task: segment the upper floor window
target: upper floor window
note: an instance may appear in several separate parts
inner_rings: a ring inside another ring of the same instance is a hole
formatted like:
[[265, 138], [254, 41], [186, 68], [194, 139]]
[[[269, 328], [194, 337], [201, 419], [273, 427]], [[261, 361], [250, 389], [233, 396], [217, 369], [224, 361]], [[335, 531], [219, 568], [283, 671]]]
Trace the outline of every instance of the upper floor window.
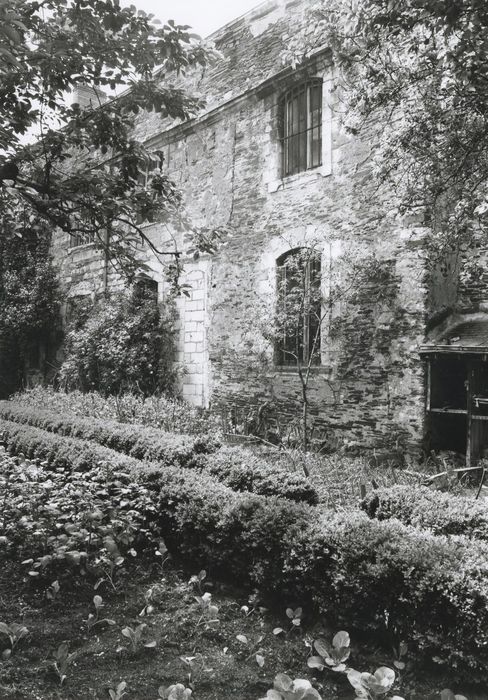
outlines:
[[138, 178], [138, 183], [140, 186], [147, 187], [149, 183], [151, 178], [157, 171], [161, 172], [165, 158], [162, 152], [154, 153], [149, 155], [146, 161], [145, 169], [139, 171]]
[[308, 248], [299, 248], [287, 252], [277, 260], [277, 307], [276, 314], [277, 340], [275, 350], [276, 363], [280, 365], [299, 365], [320, 364], [321, 352], [322, 295], [321, 290], [321, 260], [318, 251]]
[[282, 104], [282, 178], [291, 175], [322, 165], [322, 80], [312, 80], [291, 89], [284, 97]]
[[82, 231], [78, 230], [76, 233], [70, 234], [69, 245], [70, 248], [73, 248], [88, 244], [95, 243], [95, 232], [87, 227], [87, 231]]

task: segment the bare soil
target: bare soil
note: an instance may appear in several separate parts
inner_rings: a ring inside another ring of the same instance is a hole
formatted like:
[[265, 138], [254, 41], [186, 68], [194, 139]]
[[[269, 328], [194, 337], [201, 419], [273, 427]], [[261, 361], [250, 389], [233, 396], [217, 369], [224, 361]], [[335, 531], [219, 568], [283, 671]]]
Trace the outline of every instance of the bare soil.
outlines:
[[[193, 687], [195, 700], [256, 700], [265, 696], [277, 673], [285, 672], [294, 677], [309, 678], [325, 700], [352, 700], [354, 694], [345, 677], [329, 671], [313, 672], [307, 668], [308, 644], [319, 635], [329, 639], [334, 632], [320, 625], [311, 626], [305, 613], [301, 627], [293, 629], [284, 611], [270, 611], [249, 602], [244, 594], [223, 588], [206, 586], [200, 590], [188, 582], [188, 577], [171, 569], [146, 571], [142, 566], [135, 567], [120, 581], [116, 592], [103, 585], [95, 592], [87, 582], [62, 583], [57, 599], [48, 601], [45, 591], [46, 584], [24, 580], [23, 572], [17, 564], [4, 563], [0, 569], [0, 621], [24, 623], [30, 634], [21, 641], [9, 660], [0, 661], [0, 700], [92, 700], [109, 698], [108, 691], [122, 681], [127, 683], [126, 700], [158, 700], [158, 687], [180, 682]], [[433, 700], [446, 683], [443, 679], [420, 674], [408, 665], [395, 691], [409, 700]], [[381, 665], [393, 665], [393, 656], [377, 648], [359, 649], [353, 645], [351, 665], [357, 669], [371, 671]], [[215, 630], [199, 624], [200, 608], [195, 598], [206, 590], [212, 592], [212, 600], [219, 608], [220, 623]], [[70, 651], [76, 654], [62, 686], [53, 668], [53, 653], [62, 642], [68, 642]], [[144, 641], [157, 640], [156, 648], [128, 649], [129, 641], [120, 632], [126, 626], [135, 627], [145, 622]], [[116, 625], [100, 624], [88, 631], [86, 621], [93, 608], [92, 600], [95, 593], [102, 595], [104, 603], [101, 616], [114, 620]], [[141, 617], [148, 589], [152, 589], [152, 612]], [[181, 657], [195, 657], [192, 678], [188, 676], [189, 669]], [[487, 694], [469, 695], [469, 700], [487, 700]], [[8, 646], [7, 638], [0, 634], [0, 652]], [[262, 668], [255, 660], [258, 650], [264, 659]], [[275, 627], [283, 627], [286, 631], [278, 635], [272, 634]], [[238, 640], [236, 635], [245, 635], [249, 644]], [[248, 615], [240, 608], [249, 605]]]

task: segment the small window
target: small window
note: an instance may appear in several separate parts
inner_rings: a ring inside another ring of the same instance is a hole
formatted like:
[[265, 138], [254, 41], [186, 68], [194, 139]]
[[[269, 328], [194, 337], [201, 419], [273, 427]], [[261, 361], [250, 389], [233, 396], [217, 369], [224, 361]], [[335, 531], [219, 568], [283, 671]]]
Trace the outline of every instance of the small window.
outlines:
[[93, 230], [89, 231], [78, 231], [74, 234], [70, 234], [69, 247], [72, 248], [78, 247], [83, 245], [90, 244], [95, 242], [95, 234]]
[[285, 96], [282, 105], [282, 176], [284, 177], [314, 168], [322, 165], [322, 81], [313, 80], [291, 89]]
[[146, 166], [145, 170], [140, 171], [138, 177], [138, 184], [143, 187], [147, 187], [149, 183], [151, 178], [157, 171], [161, 172], [165, 158], [163, 152], [160, 151], [150, 154], [146, 162]]
[[149, 300], [157, 303], [158, 295], [158, 285], [157, 281], [144, 277], [140, 277], [135, 283], [133, 293], [134, 299], [140, 301], [147, 301]]
[[299, 248], [286, 253], [277, 260], [277, 304], [276, 321], [278, 336], [275, 351], [275, 360], [278, 365], [290, 366], [316, 364], [320, 364], [321, 354], [321, 325], [322, 309], [321, 286], [321, 265], [320, 256], [317, 251], [306, 248]]

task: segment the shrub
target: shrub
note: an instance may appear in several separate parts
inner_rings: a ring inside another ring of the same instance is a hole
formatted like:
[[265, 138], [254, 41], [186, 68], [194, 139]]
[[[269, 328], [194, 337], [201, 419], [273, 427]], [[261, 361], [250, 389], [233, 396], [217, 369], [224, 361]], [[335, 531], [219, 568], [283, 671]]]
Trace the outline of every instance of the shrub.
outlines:
[[60, 370], [59, 379], [61, 386], [80, 389], [84, 391], [99, 390], [106, 394], [117, 394], [124, 390], [135, 388], [145, 396], [161, 391], [172, 391], [176, 373], [172, 369], [174, 326], [174, 311], [171, 305], [160, 309], [155, 296], [144, 292], [141, 286], [136, 284], [131, 293], [121, 293], [115, 298], [98, 300], [93, 306], [82, 308], [74, 317], [66, 337], [66, 357]]
[[[21, 236], [8, 233], [9, 223], [4, 217], [2, 223], [2, 235], [0, 239], [0, 286], [2, 291], [0, 295], [0, 343], [2, 348], [0, 360], [0, 396], [4, 397], [17, 390], [22, 384], [26, 361], [41, 344], [54, 347], [58, 342], [60, 325], [59, 309], [61, 302], [61, 296], [58, 272], [53, 264], [51, 256], [51, 228], [48, 223], [39, 221], [33, 228], [24, 225]], [[46, 365], [40, 369], [46, 374], [47, 369]], [[52, 361], [54, 359], [50, 353], [47, 359]]]
[[159, 492], [157, 506], [160, 526], [175, 556], [199, 565], [208, 567], [226, 578], [253, 585], [264, 585], [265, 573], [269, 583], [280, 581], [284, 554], [287, 548], [288, 538], [306, 526], [311, 514], [309, 506], [288, 503], [282, 499], [237, 493], [222, 484], [218, 484], [206, 473], [199, 474], [197, 478], [188, 472], [171, 470], [158, 480]]
[[394, 520], [384, 522], [372, 520], [360, 511], [335, 513], [297, 504], [286, 505], [283, 500], [234, 493], [222, 485], [215, 487], [205, 474], [193, 480], [188, 472], [177, 474], [173, 471], [161, 486], [157, 507], [159, 525], [173, 553], [196, 565], [209, 567], [218, 574], [255, 586], [272, 597], [314, 606], [329, 619], [369, 632], [406, 639], [424, 656], [450, 666], [466, 676], [476, 671], [482, 677], [488, 667], [488, 546], [462, 537], [448, 538], [417, 530]]
[[56, 414], [48, 411], [30, 409], [23, 406], [17, 406], [12, 402], [0, 402], [0, 416], [11, 421], [37, 427], [48, 432], [95, 442], [112, 450], [124, 453], [138, 459], [147, 459], [159, 461], [165, 464], [179, 464], [186, 467], [197, 453], [215, 450], [219, 443], [212, 438], [203, 436], [197, 439], [191, 436], [177, 435], [142, 426], [121, 424], [101, 419], [85, 419], [77, 417]]
[[449, 538], [435, 535], [406, 526], [396, 520], [382, 521], [371, 520], [361, 512], [353, 511], [319, 518], [296, 543], [285, 562], [284, 576], [289, 585], [295, 584], [299, 600], [312, 599], [320, 611], [338, 622], [344, 622], [369, 632], [395, 634], [397, 640], [411, 640], [418, 651], [425, 657], [450, 666], [466, 676], [475, 671], [481, 676], [488, 663], [488, 546], [484, 543], [476, 543], [463, 537]]
[[67, 392], [37, 386], [14, 396], [15, 403], [24, 405], [30, 408], [46, 409], [58, 413], [97, 418], [125, 423], [133, 423], [158, 428], [165, 431], [190, 434], [219, 433], [219, 422], [216, 416], [204, 410], [174, 398], [162, 395], [144, 397], [139, 394], [125, 393], [115, 396], [103, 396], [97, 392], [83, 392], [75, 390]]
[[110, 464], [112, 468], [121, 470], [138, 467], [138, 461], [109, 449], [88, 441], [52, 434], [34, 427], [21, 425], [8, 421], [0, 419], [0, 432], [3, 436], [3, 440], [9, 452], [13, 454], [23, 454], [29, 459], [41, 459], [49, 469], [61, 468], [70, 471], [87, 471], [96, 467], [101, 463]]
[[283, 497], [312, 504], [318, 504], [318, 494], [308, 479], [301, 475], [286, 471], [278, 466], [273, 466], [253, 454], [248, 450], [236, 447], [224, 447], [212, 454], [203, 455], [196, 460], [196, 466], [201, 466], [220, 481], [236, 491], [247, 491], [263, 495]]
[[379, 489], [369, 494], [361, 503], [361, 507], [370, 517], [380, 520], [395, 518], [419, 528], [431, 530], [434, 534], [451, 535], [460, 535], [488, 541], [488, 516], [486, 504], [480, 501], [469, 500], [463, 497], [432, 490], [426, 487], [396, 486]]

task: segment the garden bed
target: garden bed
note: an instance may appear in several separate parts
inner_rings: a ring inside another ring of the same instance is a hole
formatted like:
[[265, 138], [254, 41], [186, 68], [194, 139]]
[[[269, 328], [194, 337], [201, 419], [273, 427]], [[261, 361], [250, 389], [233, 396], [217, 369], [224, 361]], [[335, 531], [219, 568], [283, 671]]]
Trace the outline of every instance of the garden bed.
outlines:
[[[205, 568], [216, 581], [239, 586], [241, 591], [259, 590], [262, 600], [282, 610], [290, 604], [304, 608], [310, 621], [327, 619], [330, 629], [345, 628], [387, 648], [408, 642], [410, 660], [430, 664], [459, 680], [484, 680], [488, 671], [488, 545], [464, 524], [479, 521], [479, 507], [472, 507], [472, 522], [464, 516], [471, 510], [459, 499], [446, 495], [442, 528], [436, 531], [426, 514], [414, 521], [409, 515], [418, 494], [407, 500], [378, 491], [380, 507], [373, 498], [362, 503], [368, 513], [352, 508], [337, 512], [318, 505], [231, 488], [203, 460], [225, 458], [226, 449], [194, 436], [139, 434], [137, 428], [65, 415], [61, 417], [9, 403], [0, 405], [0, 414], [19, 421], [0, 419], [0, 426], [11, 454], [24, 455], [20, 461], [4, 456], [0, 473], [0, 493], [4, 505], [0, 519], [0, 554], [5, 562], [25, 562], [24, 576], [46, 590], [56, 580], [63, 585], [104, 585], [117, 591], [119, 577], [129, 576], [136, 561], [151, 571], [159, 554], [169, 551], [176, 565], [186, 570]], [[159, 463], [145, 461], [99, 444], [100, 435], [131, 452], [138, 444], [163, 450], [169, 444], [169, 457]], [[395, 507], [403, 515], [404, 523], [395, 518]], [[70, 437], [73, 433], [93, 438]]]

